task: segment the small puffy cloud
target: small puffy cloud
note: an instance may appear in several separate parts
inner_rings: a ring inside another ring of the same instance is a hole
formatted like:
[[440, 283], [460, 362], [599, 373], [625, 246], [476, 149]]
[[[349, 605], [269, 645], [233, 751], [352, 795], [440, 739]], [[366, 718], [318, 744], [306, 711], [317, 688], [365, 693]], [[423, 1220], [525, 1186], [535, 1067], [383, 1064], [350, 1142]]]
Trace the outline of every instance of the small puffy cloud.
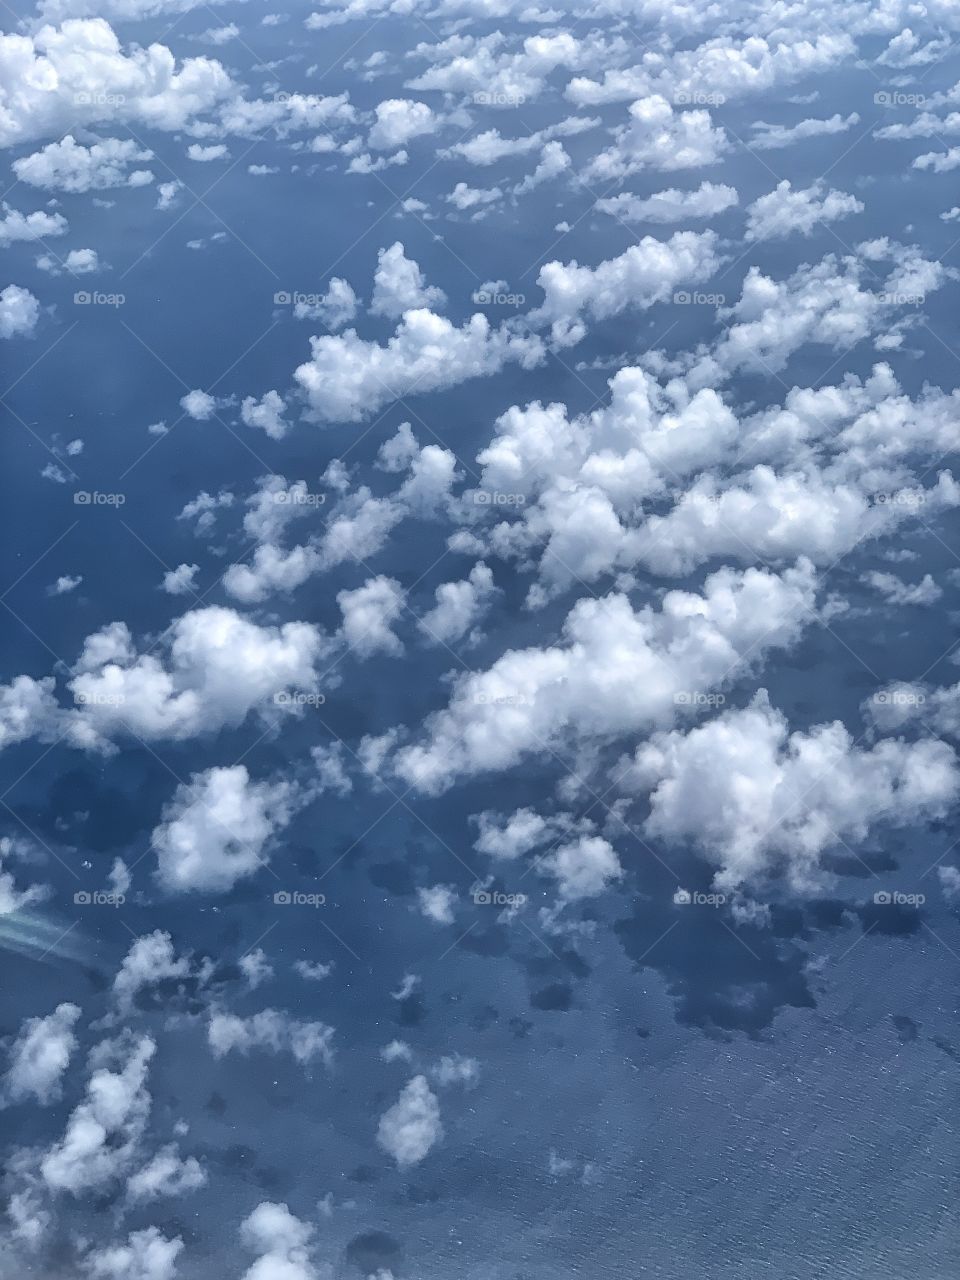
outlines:
[[215, 414], [217, 407], [217, 401], [215, 397], [200, 389], [195, 389], [190, 391], [181, 398], [180, 405], [186, 415], [197, 421], [206, 421], [211, 419]]
[[289, 713], [291, 708], [276, 699], [279, 692], [292, 689], [314, 691], [317, 663], [328, 646], [315, 627], [305, 623], [288, 623], [279, 628], [261, 627], [229, 609], [213, 606], [191, 611], [177, 618], [165, 634], [162, 646], [139, 656], [125, 624], [115, 623], [88, 637], [69, 684], [77, 710], [70, 714], [71, 739], [78, 745], [106, 749], [112, 737], [129, 731], [146, 740], [168, 737], [181, 740], [241, 722], [255, 709], [270, 717]]
[[189, 785], [179, 785], [172, 801], [165, 808], [161, 824], [153, 831], [151, 843], [158, 856], [157, 877], [167, 892], [225, 892], [266, 864], [271, 839], [288, 824], [301, 798], [291, 782], [253, 782], [244, 765], [211, 768], [192, 777]]
[[39, 1169], [42, 1179], [52, 1191], [64, 1191], [77, 1196], [105, 1190], [125, 1175], [136, 1155], [147, 1124], [151, 1101], [146, 1085], [149, 1064], [157, 1046], [149, 1035], [138, 1038], [122, 1037], [115, 1041], [104, 1041], [91, 1058], [93, 1067], [84, 1099], [70, 1114], [62, 1137], [40, 1157]]
[[51, 214], [41, 211], [36, 211], [25, 215], [4, 202], [0, 206], [2, 213], [0, 220], [0, 247], [6, 247], [16, 242], [36, 240], [63, 235], [68, 229], [67, 219], [57, 213]]
[[336, 331], [355, 317], [358, 309], [358, 299], [351, 285], [342, 277], [331, 277], [326, 293], [314, 302], [299, 300], [294, 303], [294, 314], [296, 319], [319, 319], [330, 331]]
[[441, 121], [425, 103], [407, 99], [389, 99], [378, 104], [374, 111], [376, 119], [368, 134], [367, 145], [374, 150], [394, 150], [404, 146], [413, 138], [436, 131]]
[[257, 1260], [244, 1275], [243, 1280], [318, 1280], [318, 1273], [310, 1262], [310, 1246], [314, 1228], [295, 1217], [285, 1204], [263, 1201], [241, 1224], [240, 1235], [243, 1245], [251, 1252], [257, 1255]]
[[196, 575], [199, 571], [199, 565], [183, 563], [174, 569], [165, 573], [162, 582], [162, 589], [170, 595], [181, 595], [194, 593]]
[[643, 309], [670, 298], [679, 285], [700, 283], [714, 274], [720, 265], [715, 233], [678, 232], [665, 242], [648, 235], [616, 258], [603, 261], [595, 268], [582, 266], [574, 260], [566, 264], [556, 261], [546, 263], [540, 270], [537, 282], [545, 294], [544, 304], [530, 316], [531, 322], [544, 321], [551, 322], [553, 338], [566, 344], [581, 340], [585, 332], [584, 317], [601, 320], [632, 308]]
[[586, 181], [611, 182], [628, 176], [646, 167], [664, 171], [698, 168], [718, 162], [728, 145], [725, 131], [720, 127], [714, 127], [709, 110], [676, 111], [662, 95], [652, 95], [633, 102], [629, 109], [630, 123], [614, 129], [615, 145], [597, 154], [585, 169]]
[[403, 244], [398, 241], [387, 249], [380, 250], [374, 280], [374, 291], [370, 309], [372, 313], [396, 320], [407, 311], [417, 308], [440, 308], [446, 303], [446, 297], [442, 290], [434, 286], [426, 286], [419, 264], [405, 256]]
[[205, 146], [198, 144], [189, 144], [187, 151], [187, 156], [191, 161], [206, 163], [228, 158], [230, 154], [226, 144], [216, 144]]
[[47, 589], [49, 595], [56, 596], [68, 594], [75, 590], [81, 584], [83, 580], [81, 575], [62, 575]]
[[456, 890], [452, 886], [439, 884], [431, 887], [420, 887], [417, 891], [419, 906], [423, 915], [436, 923], [444, 925], [452, 924], [454, 920], [454, 910], [458, 897]]
[[391, 629], [393, 623], [399, 618], [404, 606], [404, 593], [398, 581], [382, 576], [369, 579], [360, 589], [341, 591], [336, 597], [343, 616], [341, 634], [351, 650], [362, 659], [381, 653], [399, 656], [403, 651], [403, 645]]
[[124, 1244], [106, 1245], [87, 1254], [83, 1261], [84, 1274], [92, 1280], [174, 1280], [178, 1258], [184, 1247], [181, 1237], [167, 1238], [155, 1226], [131, 1233]]
[[130, 169], [130, 165], [151, 161], [154, 153], [140, 148], [134, 140], [110, 138], [94, 143], [88, 147], [78, 143], [69, 133], [61, 141], [49, 144], [37, 152], [14, 161], [13, 169], [19, 181], [35, 187], [72, 193], [80, 193], [117, 187], [138, 187], [151, 184], [155, 177], [149, 169]]
[[498, 372], [506, 363], [515, 362], [529, 369], [543, 359], [543, 346], [538, 338], [518, 335], [505, 328], [492, 329], [486, 317], [476, 313], [460, 327], [426, 309], [407, 311], [387, 345], [362, 340], [352, 328], [339, 336], [328, 335], [311, 338], [312, 358], [297, 368], [294, 375], [316, 419], [325, 422], [359, 422], [398, 397], [448, 388], [465, 380]]
[[333, 1057], [332, 1040], [335, 1033], [333, 1028], [319, 1021], [302, 1021], [276, 1009], [268, 1008], [246, 1018], [223, 1012], [213, 1012], [208, 1025], [208, 1041], [215, 1057], [220, 1058], [231, 1052], [238, 1052], [245, 1055], [254, 1049], [261, 1049], [271, 1053], [289, 1052], [300, 1065], [308, 1065], [318, 1059], [326, 1065], [330, 1064]]
[[274, 971], [263, 949], [258, 947], [242, 956], [238, 962], [238, 966], [243, 974], [249, 988], [253, 990], [274, 977]]
[[77, 1046], [77, 1038], [74, 1027], [82, 1012], [77, 1005], [62, 1002], [49, 1016], [30, 1018], [24, 1022], [9, 1051], [9, 1067], [2, 1081], [0, 1097], [6, 1103], [23, 1101], [31, 1097], [42, 1105], [47, 1105], [61, 1098], [63, 1077]]
[[465, 580], [441, 584], [435, 591], [436, 606], [423, 615], [418, 624], [426, 642], [433, 644], [452, 644], [471, 631], [482, 618], [494, 594], [494, 584], [492, 572], [484, 563], [477, 563]]
[[611, 883], [623, 877], [623, 871], [616, 853], [606, 840], [597, 836], [583, 836], [576, 840], [562, 845], [538, 861], [538, 869], [556, 880], [561, 898], [570, 902], [598, 896], [604, 892]]
[[176, 1144], [168, 1144], [156, 1153], [149, 1162], [131, 1176], [127, 1184], [127, 1198], [132, 1203], [142, 1203], [166, 1197], [179, 1196], [198, 1189], [206, 1184], [208, 1175], [195, 1157], [182, 1158]]
[[484, 811], [470, 819], [478, 826], [478, 836], [474, 846], [478, 851], [494, 858], [511, 860], [521, 856], [547, 840], [553, 830], [549, 821], [529, 808], [520, 808], [507, 818], [490, 811]]
[[282, 439], [290, 429], [290, 423], [283, 417], [285, 402], [277, 391], [271, 389], [258, 401], [253, 397], [246, 397], [241, 404], [241, 419], [245, 425], [263, 430], [272, 439]]
[[834, 189], [826, 190], [824, 182], [818, 180], [807, 189], [793, 190], [789, 181], [784, 180], [770, 193], [757, 199], [747, 209], [746, 239], [752, 241], [784, 238], [796, 232], [808, 237], [816, 227], [863, 211], [864, 204], [853, 196]]
[[158, 929], [151, 933], [135, 938], [114, 979], [113, 994], [118, 1012], [125, 1015], [132, 1012], [141, 993], [162, 983], [169, 991], [191, 979], [192, 965], [190, 954], [177, 955], [170, 934]]
[[734, 678], [748, 664], [757, 664], [766, 652], [791, 645], [802, 631], [815, 603], [815, 575], [809, 561], [778, 574], [752, 568], [740, 573], [725, 567], [707, 578], [701, 593], [669, 591], [658, 612], [646, 605], [635, 613], [625, 595], [580, 599], [564, 622], [562, 642], [548, 647], [506, 651], [489, 669], [456, 677], [448, 706], [428, 717], [421, 742], [399, 749], [394, 762], [398, 774], [419, 790], [434, 793], [447, 789], [457, 777], [514, 767], [531, 751], [541, 751], [562, 738], [565, 748], [647, 728], [680, 714], [690, 690], [705, 691]]
[[399, 1168], [405, 1169], [420, 1163], [443, 1136], [439, 1104], [425, 1076], [419, 1075], [412, 1078], [402, 1090], [398, 1100], [380, 1119], [377, 1134], [377, 1142], [396, 1162]]
[[894, 605], [930, 606], [942, 598], [943, 592], [928, 572], [919, 583], [909, 584], [892, 573], [872, 571], [863, 575], [862, 581], [869, 586], [883, 595], [887, 602]]
[[727, 712], [695, 729], [656, 734], [639, 747], [627, 772], [621, 773], [625, 790], [650, 792], [650, 816], [645, 825], [646, 834], [678, 843], [693, 841], [716, 868], [719, 887], [734, 888], [784, 870], [795, 887], [807, 888], [821, 879], [820, 858], [830, 848], [862, 842], [877, 824], [901, 826], [942, 817], [960, 794], [960, 772], [954, 753], [945, 743], [929, 739], [909, 744], [900, 739], [884, 739], [868, 750], [858, 747], [842, 723], [834, 722], [791, 733], [785, 719], [761, 692], [747, 708]]
[[23, 336], [32, 336], [40, 315], [40, 304], [36, 297], [27, 289], [12, 284], [0, 291], [0, 338], [5, 339]]
[[759, 121], [752, 126], [756, 134], [750, 139], [750, 147], [757, 150], [780, 149], [811, 138], [838, 134], [847, 131], [861, 121], [857, 112], [845, 117], [836, 114], [828, 119], [806, 119], [793, 126], [772, 125]]
[[666, 224], [713, 217], [738, 204], [738, 194], [734, 187], [703, 181], [697, 190], [687, 191], [670, 188], [644, 198], [625, 193], [599, 199], [594, 207], [627, 222], [652, 222]]
[[446, 201], [460, 211], [466, 211], [472, 209], [480, 209], [495, 203], [503, 198], [503, 192], [500, 187], [486, 188], [474, 188], [462, 181], [457, 183], [453, 190], [446, 197]]

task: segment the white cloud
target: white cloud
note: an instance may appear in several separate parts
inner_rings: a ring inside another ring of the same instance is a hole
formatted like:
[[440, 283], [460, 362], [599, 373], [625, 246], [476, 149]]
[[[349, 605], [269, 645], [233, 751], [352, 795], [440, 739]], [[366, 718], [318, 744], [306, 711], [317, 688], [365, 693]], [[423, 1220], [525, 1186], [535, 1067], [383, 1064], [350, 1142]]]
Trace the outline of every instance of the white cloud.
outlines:
[[43, 26], [34, 35], [0, 34], [0, 63], [5, 70], [0, 89], [0, 146], [12, 146], [48, 135], [62, 135], [75, 127], [113, 121], [131, 123], [169, 131], [181, 130], [190, 120], [236, 90], [228, 74], [219, 63], [207, 58], [187, 58], [178, 68], [171, 50], [159, 43], [125, 52], [107, 20], [99, 18], [65, 20], [61, 27]]
[[278, 627], [261, 627], [230, 609], [212, 606], [185, 613], [167, 629], [162, 645], [138, 655], [125, 625], [118, 622], [90, 636], [68, 686], [78, 709], [71, 714], [71, 736], [76, 745], [104, 748], [112, 737], [128, 731], [147, 740], [168, 737], [181, 740], [241, 723], [255, 708], [271, 718], [297, 710], [276, 700], [283, 690], [314, 691], [315, 667], [329, 645], [311, 624], [295, 622]]
[[584, 175], [588, 182], [612, 182], [649, 167], [665, 172], [700, 167], [717, 163], [729, 145], [723, 127], [714, 127], [709, 110], [676, 111], [666, 99], [658, 94], [633, 102], [629, 108], [630, 123], [614, 130], [615, 145], [596, 155], [587, 166]]
[[546, 296], [543, 305], [529, 316], [531, 322], [550, 321], [554, 340], [567, 344], [580, 340], [585, 334], [584, 315], [599, 321], [633, 308], [643, 309], [670, 298], [679, 285], [700, 283], [713, 275], [720, 265], [715, 234], [709, 231], [701, 233], [677, 232], [666, 242], [647, 236], [618, 257], [601, 262], [596, 268], [581, 266], [575, 261], [565, 264], [558, 261], [547, 262], [541, 269], [537, 281]]
[[190, 784], [179, 785], [172, 801], [165, 807], [162, 824], [153, 831], [151, 843], [158, 855], [157, 875], [163, 888], [171, 892], [224, 892], [266, 864], [272, 838], [288, 824], [301, 798], [291, 782], [252, 782], [244, 765], [214, 767], [192, 776]]
[[150, 184], [154, 179], [153, 173], [146, 169], [129, 170], [129, 166], [153, 160], [153, 152], [141, 148], [131, 139], [106, 138], [86, 148], [68, 133], [61, 141], [49, 144], [36, 153], [15, 160], [12, 167], [18, 179], [31, 186], [74, 193], [80, 193], [123, 186], [138, 187]]
[[845, 118], [837, 114], [827, 119], [806, 119], [793, 126], [772, 125], [764, 122], [757, 122], [752, 126], [755, 132], [749, 144], [753, 149], [760, 150], [780, 149], [811, 138], [838, 134], [846, 131], [861, 122], [858, 113], [852, 113]]
[[83, 1262], [84, 1272], [93, 1280], [174, 1280], [177, 1260], [184, 1247], [182, 1238], [165, 1238], [155, 1226], [129, 1234], [126, 1244], [110, 1245], [89, 1252]]
[[806, 189], [793, 190], [789, 181], [784, 180], [771, 192], [759, 198], [747, 208], [748, 219], [746, 233], [746, 240], [766, 240], [786, 237], [796, 232], [808, 237], [816, 227], [863, 211], [864, 204], [853, 196], [834, 189], [826, 190], [823, 182], [819, 180]]
[[960, 773], [954, 753], [945, 744], [930, 740], [909, 744], [899, 740], [883, 740], [869, 750], [857, 747], [843, 723], [835, 722], [791, 733], [783, 715], [772, 707], [762, 691], [746, 709], [731, 711], [687, 732], [658, 733], [636, 751], [630, 772], [622, 779], [625, 788], [652, 792], [646, 833], [675, 842], [693, 841], [717, 870], [718, 887], [733, 888], [784, 869], [795, 886], [803, 888], [819, 882], [821, 853], [840, 845], [861, 843], [877, 824], [906, 825], [943, 816], [960, 792]]
[[165, 573], [162, 582], [162, 589], [169, 594], [174, 595], [192, 594], [195, 590], [195, 579], [199, 569], [199, 565], [182, 563], [174, 569]]
[[67, 220], [59, 213], [50, 214], [42, 211], [36, 211], [26, 215], [2, 201], [0, 208], [3, 216], [0, 220], [0, 247], [6, 247], [15, 242], [36, 240], [63, 235], [68, 229]]
[[310, 1251], [313, 1228], [295, 1217], [285, 1204], [263, 1201], [241, 1224], [240, 1234], [243, 1245], [259, 1257], [244, 1275], [243, 1280], [317, 1280], [318, 1273], [310, 1262]]
[[27, 289], [12, 284], [0, 291], [0, 339], [6, 339], [22, 336], [32, 336], [40, 315], [40, 304], [36, 297]]
[[643, 198], [625, 192], [613, 197], [601, 198], [596, 203], [596, 208], [628, 222], [652, 222], [666, 224], [713, 217], [738, 204], [738, 193], [733, 187], [704, 181], [695, 191], [686, 191], [670, 188]]
[[544, 649], [509, 650], [487, 670], [457, 677], [448, 707], [427, 718], [423, 742], [399, 750], [394, 763], [400, 775], [419, 790], [434, 793], [446, 789], [458, 776], [511, 768], [530, 752], [548, 749], [562, 737], [565, 746], [609, 738], [671, 720], [678, 710], [677, 696], [687, 691], [705, 691], [735, 678], [770, 650], [789, 646], [799, 635], [814, 606], [814, 575], [809, 562], [778, 575], [754, 568], [741, 573], [725, 567], [707, 578], [701, 594], [670, 590], [657, 613], [648, 606], [635, 612], [622, 594], [578, 601], [565, 621], [563, 642]]
[[354, 318], [358, 309], [358, 297], [348, 282], [340, 277], [331, 277], [326, 293], [315, 302], [297, 301], [294, 306], [294, 314], [297, 319], [319, 319], [328, 329], [335, 331]]
[[222, 159], [229, 158], [229, 150], [225, 144], [216, 144], [205, 146], [198, 144], [190, 144], [187, 149], [187, 157], [194, 162], [207, 163]]
[[441, 584], [435, 591], [436, 606], [422, 616], [418, 625], [428, 643], [449, 645], [462, 638], [481, 620], [491, 601], [495, 590], [492, 572], [484, 563], [477, 563], [465, 580]]
[[186, 415], [197, 421], [208, 421], [215, 415], [218, 403], [215, 397], [200, 389], [194, 389], [185, 394], [180, 400], [180, 405]]
[[438, 884], [430, 887], [418, 887], [417, 892], [419, 906], [423, 915], [438, 924], [448, 925], [453, 923], [458, 895], [454, 887], [448, 885]]
[[426, 285], [419, 265], [405, 256], [403, 244], [398, 241], [388, 248], [379, 251], [377, 267], [374, 278], [374, 290], [370, 309], [372, 314], [381, 315], [390, 319], [397, 319], [410, 310], [418, 308], [442, 308], [447, 298], [440, 288]]
[[551, 836], [552, 826], [549, 821], [529, 808], [520, 808], [507, 818], [487, 810], [470, 818], [477, 824], [479, 834], [474, 846], [479, 852], [498, 859], [511, 860], [521, 856], [546, 841]]
[[404, 593], [398, 581], [382, 576], [368, 579], [359, 589], [338, 592], [337, 601], [343, 615], [342, 636], [353, 653], [362, 660], [379, 653], [400, 656], [404, 647], [391, 628], [401, 614], [404, 606]]
[[140, 992], [159, 983], [170, 986], [175, 980], [187, 980], [191, 974], [191, 958], [189, 954], [177, 956], [169, 933], [157, 929], [151, 933], [135, 938], [114, 979], [113, 993], [118, 1011], [125, 1016], [133, 1012], [136, 1000]]
[[43, 1106], [59, 1100], [62, 1094], [62, 1079], [78, 1043], [74, 1027], [81, 1014], [80, 1008], [74, 1004], [62, 1003], [49, 1016], [26, 1019], [9, 1051], [10, 1064], [2, 1083], [2, 1097], [5, 1102], [20, 1102], [32, 1097]]
[[888, 603], [895, 605], [906, 605], [929, 606], [942, 599], [943, 592], [928, 572], [919, 583], [908, 584], [892, 573], [871, 571], [863, 575], [862, 581], [883, 595]]
[[241, 419], [245, 425], [263, 430], [272, 439], [281, 440], [290, 429], [290, 423], [282, 416], [286, 407], [283, 399], [277, 391], [271, 389], [258, 401], [253, 397], [246, 397], [241, 404]]
[[315, 418], [324, 422], [359, 422], [397, 398], [451, 387], [465, 380], [498, 372], [507, 362], [517, 362], [527, 369], [542, 360], [543, 349], [539, 339], [517, 335], [503, 327], [493, 330], [485, 317], [477, 313], [457, 329], [450, 321], [427, 310], [419, 309], [407, 312], [386, 345], [364, 341], [352, 329], [339, 336], [329, 335], [311, 338], [312, 358], [297, 368], [294, 377], [305, 394]]
[[146, 1085], [149, 1064], [157, 1046], [149, 1036], [128, 1037], [102, 1042], [92, 1056], [92, 1070], [84, 1100], [71, 1112], [62, 1138], [40, 1158], [40, 1172], [45, 1183], [52, 1191], [66, 1191], [76, 1196], [106, 1189], [126, 1172], [135, 1156], [146, 1127], [151, 1101]]
[[177, 1144], [169, 1144], [160, 1150], [140, 1169], [129, 1178], [127, 1185], [127, 1197], [131, 1203], [142, 1203], [166, 1197], [182, 1195], [198, 1189], [207, 1183], [207, 1174], [195, 1157], [181, 1158]]
[[380, 1118], [377, 1135], [378, 1144], [396, 1161], [399, 1168], [404, 1169], [420, 1163], [443, 1136], [438, 1100], [432, 1092], [425, 1076], [419, 1075], [412, 1078], [401, 1091], [398, 1101]]
[[331, 1042], [335, 1032], [333, 1028], [319, 1021], [302, 1021], [276, 1009], [268, 1008], [246, 1018], [223, 1012], [213, 1012], [208, 1027], [208, 1041], [215, 1057], [219, 1058], [233, 1051], [245, 1054], [256, 1048], [263, 1049], [275, 1054], [287, 1051], [302, 1065], [307, 1065], [319, 1058], [326, 1066], [331, 1063], [333, 1055]]
[[623, 871], [616, 853], [606, 840], [597, 836], [581, 836], [577, 840], [561, 845], [539, 860], [537, 869], [556, 878], [561, 899], [573, 901], [599, 896], [615, 881], [622, 878]]
[[380, 102], [375, 109], [375, 122], [369, 132], [367, 145], [375, 150], [394, 150], [405, 145], [413, 138], [435, 132], [441, 121], [426, 104], [408, 99], [390, 99]]
[[246, 980], [247, 984], [252, 991], [274, 977], [274, 970], [262, 948], [257, 947], [240, 958], [238, 965]]

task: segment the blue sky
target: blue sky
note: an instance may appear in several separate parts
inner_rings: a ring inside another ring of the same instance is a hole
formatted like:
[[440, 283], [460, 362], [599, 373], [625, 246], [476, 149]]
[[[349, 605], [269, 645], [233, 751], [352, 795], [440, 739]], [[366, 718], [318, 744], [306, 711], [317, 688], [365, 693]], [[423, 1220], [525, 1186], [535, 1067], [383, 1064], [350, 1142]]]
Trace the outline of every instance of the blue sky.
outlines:
[[957, 482], [960, 70], [953, 5], [797, 4], [526, 6], [506, 0], [346, 0], [278, 6], [174, 0], [49, 0], [6, 8], [0, 40], [0, 137], [7, 169], [0, 218], [4, 569], [0, 722], [0, 941], [6, 978], [0, 1033], [0, 1280], [544, 1280], [558, 1276], [942, 1278], [959, 1262], [953, 1101], [960, 1051], [953, 993], [960, 957]]

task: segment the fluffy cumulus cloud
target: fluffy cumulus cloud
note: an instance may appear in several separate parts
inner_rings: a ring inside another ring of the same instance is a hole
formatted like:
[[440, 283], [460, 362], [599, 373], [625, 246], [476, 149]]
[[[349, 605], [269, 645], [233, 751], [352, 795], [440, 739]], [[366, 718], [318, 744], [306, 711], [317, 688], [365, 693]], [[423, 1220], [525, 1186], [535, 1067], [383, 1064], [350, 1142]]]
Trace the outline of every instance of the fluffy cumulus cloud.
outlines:
[[40, 240], [65, 234], [68, 229], [67, 220], [61, 214], [38, 211], [26, 215], [4, 202], [0, 207], [2, 214], [0, 218], [0, 247], [6, 247], [15, 242]]
[[138, 654], [126, 624], [115, 623], [89, 636], [68, 685], [77, 709], [69, 717], [70, 738], [78, 745], [104, 748], [115, 735], [131, 734], [144, 739], [184, 739], [242, 722], [255, 709], [270, 717], [295, 712], [295, 704], [277, 697], [285, 691], [313, 691], [316, 680], [316, 666], [327, 647], [317, 628], [307, 623], [287, 623], [280, 627], [259, 626], [231, 610], [214, 605], [185, 613], [170, 626], [160, 646]]
[[389, 248], [379, 251], [377, 268], [374, 279], [374, 290], [370, 308], [372, 313], [396, 320], [406, 312], [418, 308], [440, 309], [446, 301], [443, 291], [436, 287], [426, 285], [419, 264], [405, 256], [403, 243], [397, 242]]
[[312, 1227], [294, 1216], [286, 1204], [264, 1201], [242, 1222], [240, 1232], [241, 1241], [246, 1249], [257, 1256], [257, 1260], [244, 1274], [243, 1280], [318, 1280], [319, 1273], [311, 1263], [311, 1243], [314, 1232]]
[[427, 104], [407, 99], [389, 99], [378, 104], [375, 109], [375, 121], [368, 134], [368, 145], [375, 150], [394, 150], [403, 146], [414, 138], [434, 132], [439, 126], [439, 120]]
[[150, 1227], [130, 1233], [126, 1242], [93, 1249], [83, 1260], [84, 1274], [95, 1280], [175, 1280], [178, 1259], [184, 1247], [181, 1237], [165, 1237], [157, 1227]]
[[536, 337], [515, 334], [503, 326], [494, 328], [482, 314], [476, 314], [459, 327], [428, 309], [416, 309], [405, 313], [394, 335], [384, 345], [361, 339], [352, 328], [339, 336], [330, 335], [311, 338], [312, 358], [295, 370], [295, 378], [306, 397], [313, 416], [321, 422], [359, 422], [393, 401], [409, 395], [439, 390], [473, 378], [491, 375], [510, 362], [529, 368], [542, 361], [543, 345]]
[[419, 1075], [412, 1078], [404, 1087], [396, 1103], [387, 1110], [380, 1119], [377, 1132], [377, 1142], [395, 1161], [400, 1169], [412, 1167], [423, 1161], [432, 1149], [443, 1137], [439, 1103], [425, 1076]]
[[157, 877], [167, 892], [201, 891], [221, 893], [267, 864], [271, 839], [288, 824], [301, 799], [293, 782], [254, 782], [243, 764], [211, 768], [179, 786], [151, 840], [157, 855]]
[[92, 1070], [84, 1098], [70, 1114], [63, 1135], [39, 1159], [39, 1173], [48, 1188], [78, 1196], [93, 1191], [107, 1190], [126, 1174], [137, 1155], [150, 1112], [151, 1098], [147, 1086], [149, 1066], [156, 1050], [156, 1042], [149, 1036], [134, 1037], [122, 1036], [115, 1040], [101, 1042], [92, 1056]]
[[721, 265], [714, 232], [679, 232], [664, 242], [648, 235], [616, 258], [604, 261], [594, 268], [580, 265], [575, 261], [564, 264], [558, 261], [549, 262], [541, 268], [537, 282], [544, 292], [544, 302], [530, 319], [550, 322], [554, 339], [565, 344], [584, 337], [586, 319], [602, 320], [630, 309], [642, 309], [670, 298], [680, 284], [694, 285], [709, 279]]
[[476, 638], [475, 624], [479, 622], [490, 605], [494, 592], [493, 574], [486, 564], [477, 563], [465, 580], [440, 584], [435, 591], [435, 606], [421, 617], [418, 624], [427, 642], [432, 644], [449, 645], [469, 634]]
[[622, 594], [578, 601], [565, 620], [562, 642], [549, 647], [508, 650], [487, 670], [458, 677], [448, 707], [427, 719], [422, 741], [399, 750], [395, 767], [407, 782], [425, 792], [443, 791], [459, 776], [511, 768], [528, 754], [578, 742], [611, 738], [674, 718], [682, 695], [711, 689], [755, 665], [765, 653], [792, 644], [814, 611], [815, 583], [811, 565], [804, 563], [779, 575], [759, 570], [720, 570], [707, 579], [702, 593], [668, 591], [658, 611], [647, 606], [636, 612]]
[[654, 95], [631, 103], [629, 123], [615, 129], [615, 144], [596, 155], [587, 167], [586, 176], [589, 181], [608, 183], [628, 176], [648, 167], [667, 172], [696, 168], [716, 164], [727, 149], [728, 143], [723, 127], [714, 126], [708, 109], [677, 110], [661, 95]]
[[704, 180], [696, 190], [686, 191], [674, 188], [663, 190], [645, 198], [626, 193], [598, 199], [596, 208], [627, 222], [651, 222], [667, 224], [697, 219], [707, 219], [718, 215], [738, 204], [738, 194], [734, 187]]
[[930, 739], [912, 743], [887, 738], [870, 748], [859, 747], [840, 721], [791, 733], [785, 718], [761, 692], [747, 708], [726, 713], [692, 730], [656, 734], [638, 748], [621, 782], [627, 789], [649, 792], [651, 810], [645, 831], [672, 842], [692, 841], [716, 868], [719, 887], [736, 888], [784, 870], [796, 886], [809, 888], [822, 878], [820, 862], [824, 851], [857, 845], [879, 824], [902, 826], [943, 816], [960, 793], [960, 770], [954, 753], [948, 745]]
[[404, 606], [404, 593], [398, 581], [382, 576], [370, 579], [358, 589], [338, 593], [337, 600], [343, 619], [341, 633], [349, 648], [361, 658], [368, 658], [378, 653], [399, 656], [403, 651], [403, 645], [391, 628], [400, 617]]
[[88, 147], [77, 142], [69, 133], [61, 141], [49, 144], [37, 152], [14, 161], [13, 170], [20, 181], [35, 187], [77, 193], [123, 186], [136, 187], [150, 184], [155, 179], [150, 169], [130, 167], [151, 161], [153, 154], [130, 139], [107, 138]]
[[854, 196], [832, 189], [826, 191], [824, 183], [817, 182], [807, 189], [793, 190], [789, 181], [784, 180], [770, 193], [759, 198], [749, 206], [746, 236], [748, 240], [765, 240], [781, 238], [797, 233], [807, 236], [819, 225], [842, 219], [863, 211], [864, 204]]
[[0, 146], [10, 146], [52, 135], [61, 135], [76, 127], [115, 121], [170, 131], [181, 129], [192, 117], [210, 109], [235, 90], [230, 76], [218, 62], [204, 57], [185, 59], [179, 67], [171, 50], [158, 42], [147, 47], [131, 46], [128, 53], [105, 18], [66, 18], [60, 26], [45, 25], [31, 35], [0, 34]]
[[12, 284], [0, 291], [0, 338], [6, 339], [31, 336], [36, 328], [40, 314], [40, 304], [38, 299], [26, 288]]
[[268, 1008], [246, 1018], [223, 1012], [214, 1012], [208, 1025], [208, 1041], [215, 1056], [219, 1058], [231, 1052], [246, 1054], [255, 1049], [262, 1049], [272, 1053], [289, 1052], [299, 1064], [308, 1065], [317, 1059], [328, 1066], [333, 1058], [332, 1040], [335, 1033], [333, 1028], [321, 1022], [299, 1020], [277, 1010]]
[[43, 1105], [57, 1101], [61, 1096], [63, 1078], [77, 1045], [75, 1026], [81, 1014], [80, 1008], [74, 1004], [62, 1003], [49, 1015], [27, 1019], [21, 1028], [9, 1052], [9, 1066], [2, 1082], [2, 1098], [8, 1102], [18, 1102], [31, 1098]]

